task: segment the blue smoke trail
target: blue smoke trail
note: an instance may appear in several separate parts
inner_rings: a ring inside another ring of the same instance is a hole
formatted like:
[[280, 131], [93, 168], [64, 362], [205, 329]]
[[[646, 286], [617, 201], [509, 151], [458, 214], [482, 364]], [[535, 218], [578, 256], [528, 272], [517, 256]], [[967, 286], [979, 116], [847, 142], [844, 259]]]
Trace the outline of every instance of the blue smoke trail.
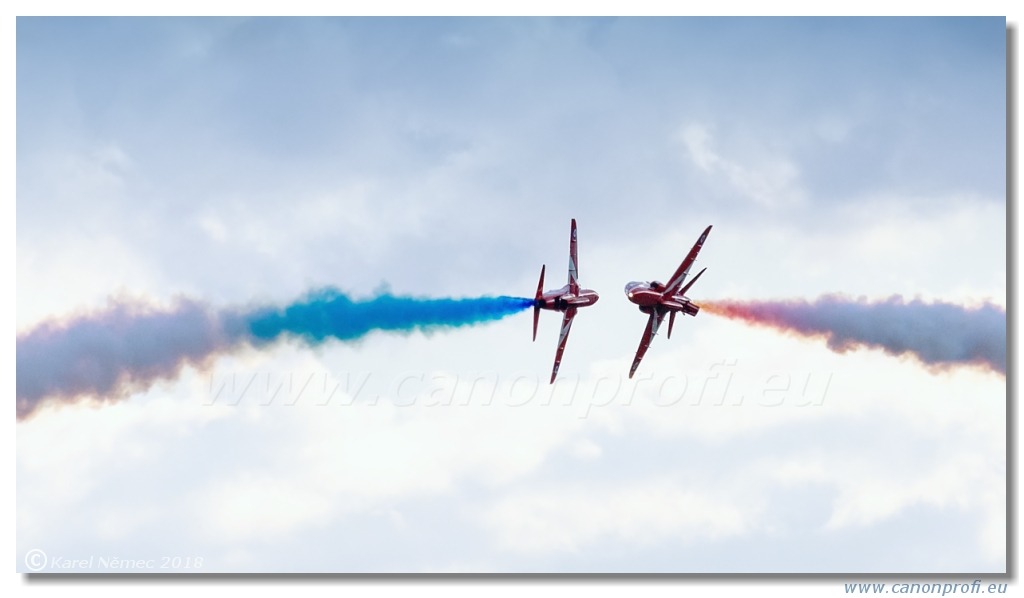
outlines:
[[156, 380], [174, 378], [183, 366], [203, 367], [215, 356], [245, 345], [260, 347], [291, 337], [312, 345], [330, 340], [353, 341], [375, 330], [409, 333], [417, 330], [428, 332], [491, 322], [533, 306], [532, 299], [511, 297], [446, 298], [432, 299], [384, 294], [356, 301], [333, 287], [314, 291], [301, 300], [282, 308], [266, 307], [217, 311], [198, 301], [182, 300], [169, 309], [157, 310], [141, 305], [111, 302], [105, 310], [64, 321], [45, 322], [17, 338], [16, 392], [17, 420], [22, 420], [32, 414], [44, 400], [71, 402], [87, 396], [102, 401], [111, 401], [150, 387]]
[[534, 300], [507, 296], [454, 299], [450, 298], [430, 299], [384, 294], [368, 300], [356, 301], [336, 289], [329, 288], [311, 292], [305, 299], [281, 309], [260, 309], [246, 315], [244, 319], [253, 341], [257, 344], [276, 340], [283, 335], [294, 336], [314, 345], [328, 339], [349, 340], [357, 339], [375, 330], [409, 332], [416, 330], [429, 331], [476, 324], [497, 320], [532, 306]]

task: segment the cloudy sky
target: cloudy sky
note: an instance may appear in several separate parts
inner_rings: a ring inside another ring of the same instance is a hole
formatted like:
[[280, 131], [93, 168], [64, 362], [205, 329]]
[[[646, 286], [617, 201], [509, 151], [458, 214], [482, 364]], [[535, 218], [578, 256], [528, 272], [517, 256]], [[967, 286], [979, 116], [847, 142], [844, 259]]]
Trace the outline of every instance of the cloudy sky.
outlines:
[[21, 19], [17, 23], [17, 333], [126, 301], [167, 307], [184, 296], [219, 309], [290, 302], [325, 285], [365, 298], [381, 290], [429, 298], [532, 294], [542, 263], [551, 288], [563, 283], [570, 217], [579, 222], [580, 277], [602, 300], [576, 317], [556, 386], [547, 386], [559, 317], [545, 312], [536, 344], [527, 312], [477, 327], [425, 334], [373, 333], [357, 342], [309, 346], [291, 341], [235, 351], [125, 396], [44, 407], [17, 426], [17, 567], [27, 572], [32, 550], [57, 558], [185, 559], [206, 572], [1000, 572], [1006, 568], [1006, 384], [1002, 375], [971, 366], [940, 371], [869, 348], [835, 354], [819, 339], [802, 339], [704, 313], [677, 323], [671, 340], [658, 336], [633, 381], [626, 376], [646, 319], [621, 294], [626, 281], [667, 279], [705, 226], [715, 225], [696, 265], [709, 269], [689, 294], [695, 300], [814, 299], [825, 294], [1006, 305], [1005, 24], [1004, 19]]

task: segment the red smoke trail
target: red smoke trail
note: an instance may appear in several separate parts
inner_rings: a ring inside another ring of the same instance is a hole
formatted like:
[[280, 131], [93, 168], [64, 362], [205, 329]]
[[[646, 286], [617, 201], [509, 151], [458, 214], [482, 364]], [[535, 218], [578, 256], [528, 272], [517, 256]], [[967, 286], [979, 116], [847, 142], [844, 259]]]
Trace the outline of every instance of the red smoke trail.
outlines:
[[987, 302], [975, 308], [944, 302], [906, 301], [898, 295], [878, 302], [829, 294], [811, 302], [803, 300], [758, 301], [708, 301], [701, 304], [703, 310], [718, 315], [803, 336], [825, 338], [828, 348], [839, 353], [858, 348], [878, 348], [897, 356], [911, 355], [932, 368], [941, 369], [961, 365], [980, 366], [1006, 375], [1006, 325], [1005, 308]]

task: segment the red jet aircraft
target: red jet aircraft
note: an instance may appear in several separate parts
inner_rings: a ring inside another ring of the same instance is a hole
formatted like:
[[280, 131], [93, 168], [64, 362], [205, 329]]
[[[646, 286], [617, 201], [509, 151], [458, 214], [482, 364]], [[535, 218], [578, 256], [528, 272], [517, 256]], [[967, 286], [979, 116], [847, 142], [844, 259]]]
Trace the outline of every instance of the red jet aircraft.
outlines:
[[632, 378], [663, 320], [665, 313], [669, 314], [668, 338], [670, 338], [676, 312], [682, 312], [687, 315], [694, 316], [698, 313], [699, 307], [690, 301], [685, 294], [704, 272], [706, 268], [702, 269], [687, 285], [682, 286], [693, 263], [712, 227], [708, 225], [666, 285], [658, 281], [646, 282], [629, 282], [624, 289], [629, 301], [638, 305], [641, 312], [650, 316], [628, 376]]
[[536, 340], [540, 309], [544, 309], [564, 312], [562, 324], [550, 382], [553, 383], [556, 378], [572, 322], [578, 308], [592, 305], [598, 301], [599, 297], [595, 291], [588, 289], [581, 289], [578, 279], [577, 238], [576, 220], [572, 219], [571, 223], [570, 256], [568, 270], [568, 284], [559, 289], [543, 292], [545, 266], [542, 266], [540, 277], [535, 297], [533, 320], [533, 340]]

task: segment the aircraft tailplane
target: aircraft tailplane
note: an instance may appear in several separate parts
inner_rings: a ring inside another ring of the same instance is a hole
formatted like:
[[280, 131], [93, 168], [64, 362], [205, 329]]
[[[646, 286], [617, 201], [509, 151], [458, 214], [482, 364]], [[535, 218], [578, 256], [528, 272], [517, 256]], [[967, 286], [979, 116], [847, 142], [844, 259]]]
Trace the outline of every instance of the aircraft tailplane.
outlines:
[[544, 277], [546, 265], [542, 265], [542, 268], [535, 297], [533, 312], [533, 339], [535, 342], [537, 333], [543, 292]]

